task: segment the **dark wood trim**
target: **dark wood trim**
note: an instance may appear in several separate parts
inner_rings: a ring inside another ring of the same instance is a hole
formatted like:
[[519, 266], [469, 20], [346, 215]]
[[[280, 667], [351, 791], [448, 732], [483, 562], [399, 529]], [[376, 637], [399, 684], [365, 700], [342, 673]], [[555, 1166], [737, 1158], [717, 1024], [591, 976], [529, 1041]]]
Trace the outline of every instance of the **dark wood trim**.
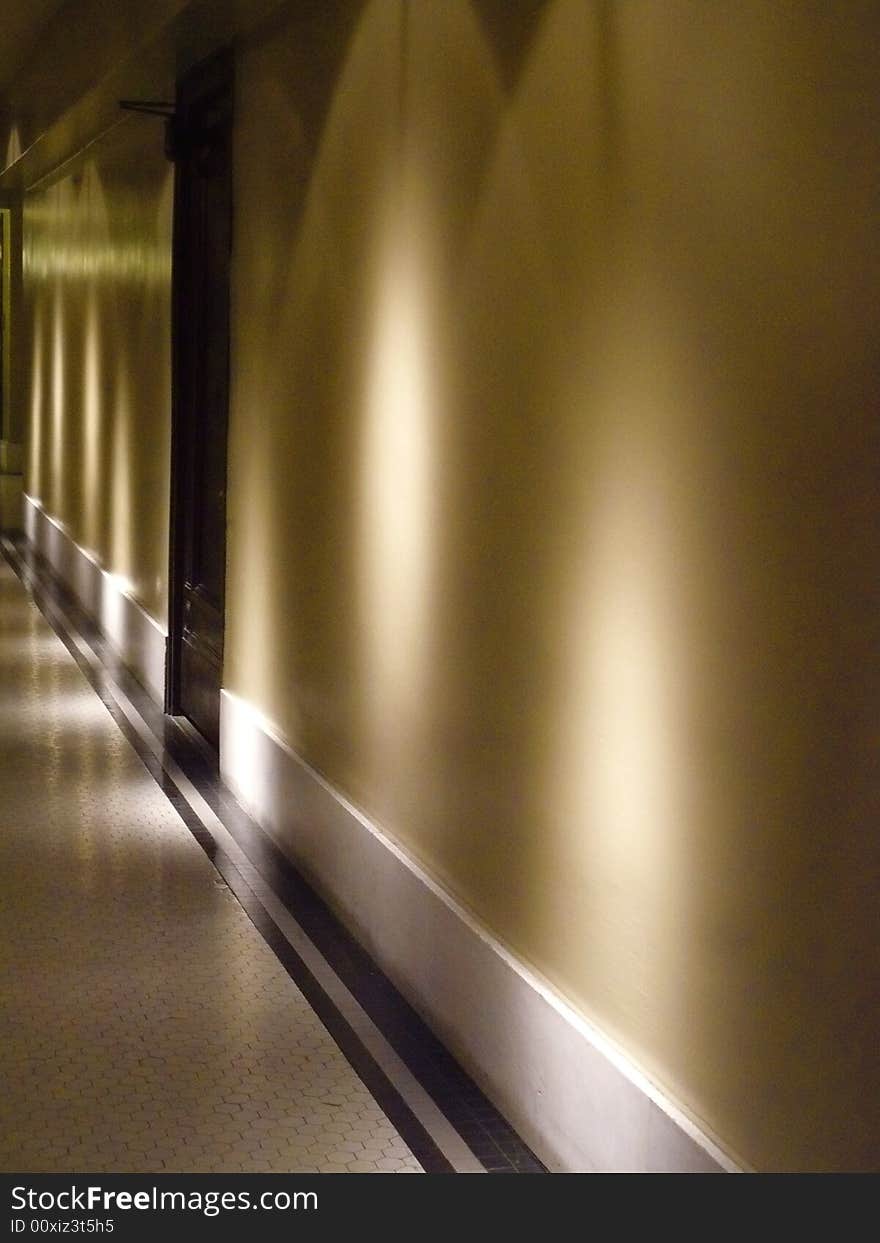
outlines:
[[[176, 716], [182, 712], [181, 695], [182, 652], [184, 629], [184, 587], [188, 490], [187, 455], [193, 434], [193, 410], [188, 395], [192, 379], [187, 369], [191, 365], [192, 349], [183, 347], [184, 335], [192, 332], [191, 296], [185, 276], [187, 269], [186, 257], [189, 178], [179, 173], [175, 178], [173, 216], [171, 330], [172, 334], [172, 404], [169, 553], [169, 636], [167, 649], [165, 711]], [[231, 48], [224, 48], [187, 72], [177, 83], [174, 118], [168, 123], [173, 127], [166, 142], [166, 150], [177, 163], [186, 160], [190, 142], [194, 139], [192, 113], [207, 96], [221, 88], [234, 89], [234, 55]]]
[[180, 273], [182, 269], [182, 179], [175, 175], [173, 207], [171, 317], [171, 424], [170, 503], [168, 593], [168, 634], [166, 666], [165, 712], [177, 715], [180, 701], [180, 649], [182, 633], [182, 614], [183, 534], [181, 516], [183, 505], [182, 453], [184, 406], [181, 389], [182, 353], [180, 346], [181, 325], [184, 321]]

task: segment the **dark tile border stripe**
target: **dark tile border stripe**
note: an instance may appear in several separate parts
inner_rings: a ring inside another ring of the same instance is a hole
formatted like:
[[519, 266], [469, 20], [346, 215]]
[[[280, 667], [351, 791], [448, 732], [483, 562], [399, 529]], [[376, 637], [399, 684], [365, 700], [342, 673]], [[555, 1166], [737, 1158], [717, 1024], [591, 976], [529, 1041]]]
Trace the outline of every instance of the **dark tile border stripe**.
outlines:
[[[106, 687], [112, 683], [128, 698], [162, 748], [164, 757], [176, 763], [369, 1017], [489, 1173], [546, 1173], [546, 1168], [460, 1066], [272, 840], [246, 814], [220, 782], [216, 757], [190, 730], [162, 712], [112, 650], [100, 630], [42, 556], [24, 539], [2, 538], [3, 554], [145, 765], [333, 1037], [427, 1172], [452, 1172], [453, 1167], [273, 921], [234, 864], [198, 818], [164, 766], [145, 743]], [[74, 634], [90, 647], [101, 667], [97, 671], [78, 649]]]

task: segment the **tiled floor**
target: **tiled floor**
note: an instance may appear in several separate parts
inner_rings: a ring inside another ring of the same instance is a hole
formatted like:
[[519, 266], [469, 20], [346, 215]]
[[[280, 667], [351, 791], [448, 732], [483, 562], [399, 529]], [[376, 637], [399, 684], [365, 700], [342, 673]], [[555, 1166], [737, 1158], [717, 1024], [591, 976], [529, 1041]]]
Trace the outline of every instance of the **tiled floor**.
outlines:
[[182, 1172], [543, 1172], [544, 1167], [286, 860], [220, 785], [214, 758], [178, 720], [164, 716], [122, 666], [65, 588], [25, 544], [3, 541], [0, 558], [0, 1085], [0, 1172]]
[[420, 1165], [214, 868], [7, 565], [0, 559], [0, 1064], [5, 1122], [0, 1129], [0, 1169], [21, 1171], [418, 1172]]

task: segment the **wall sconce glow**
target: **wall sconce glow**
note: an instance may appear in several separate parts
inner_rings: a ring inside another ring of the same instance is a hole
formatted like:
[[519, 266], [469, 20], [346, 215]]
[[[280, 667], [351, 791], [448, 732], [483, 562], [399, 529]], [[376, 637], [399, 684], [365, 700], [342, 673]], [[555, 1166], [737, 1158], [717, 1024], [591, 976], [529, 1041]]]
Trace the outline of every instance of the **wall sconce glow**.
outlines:
[[43, 395], [43, 370], [44, 366], [43, 323], [42, 315], [37, 311], [34, 317], [33, 351], [31, 371], [30, 410], [29, 426], [30, 430], [29, 473], [28, 485], [35, 498], [41, 497], [44, 485], [42, 461]]
[[9, 167], [20, 159], [22, 154], [22, 144], [20, 132], [17, 125], [13, 125], [10, 131], [7, 146], [5, 167]]
[[134, 590], [134, 584], [130, 579], [123, 575], [104, 571], [109, 586], [113, 589], [116, 594], [132, 597]]
[[[578, 526], [587, 534], [572, 577], [572, 601], [563, 636], [569, 676], [564, 689], [563, 734], [558, 770], [562, 795], [558, 811], [559, 833], [567, 840], [566, 854], [589, 880], [591, 896], [591, 954], [619, 967], [620, 990], [647, 988], [661, 923], [676, 909], [684, 926], [681, 843], [687, 777], [682, 708], [687, 692], [687, 663], [682, 647], [681, 586], [676, 554], [676, 524], [662, 444], [647, 433], [643, 439], [623, 415], [609, 419], [599, 453], [586, 513]], [[625, 914], [626, 895], [639, 894], [638, 919]], [[679, 999], [670, 987], [663, 997], [673, 1016]]]
[[27, 271], [30, 277], [44, 279], [93, 279], [104, 282], [112, 280], [136, 282], [139, 288], [156, 285], [167, 285], [171, 277], [171, 257], [167, 246], [138, 243], [106, 243], [85, 247], [69, 246], [63, 249], [51, 250], [46, 248], [30, 255]]
[[269, 737], [288, 754], [293, 754], [275, 725], [250, 703], [224, 688], [221, 695], [221, 753], [241, 799], [247, 804], [254, 805], [254, 800], [267, 791], [273, 792], [277, 776], [272, 773], [269, 761], [270, 750], [260, 742], [263, 736]]
[[83, 394], [83, 434], [84, 438], [83, 487], [85, 510], [85, 538], [91, 543], [98, 543], [97, 520], [97, 510], [99, 495], [101, 404], [99, 329], [94, 293], [89, 296], [85, 327]]
[[129, 384], [126, 355], [121, 353], [116, 370], [116, 389], [113, 414], [112, 492], [111, 513], [112, 518], [110, 562], [118, 573], [132, 565], [132, 545], [131, 536], [132, 518], [131, 455], [129, 440], [131, 416], [129, 393]]
[[103, 571], [101, 578], [100, 620], [103, 631], [122, 647], [125, 643], [126, 629], [126, 597], [131, 598], [133, 591], [133, 584], [125, 576]]
[[622, 445], [606, 456], [606, 468], [597, 485], [588, 579], [584, 586], [574, 640], [580, 650], [574, 655], [582, 670], [584, 694], [580, 724], [584, 782], [597, 830], [608, 833], [616, 851], [649, 850], [673, 815], [671, 783], [675, 769], [675, 704], [678, 667], [671, 597], [675, 590], [675, 573], [671, 561], [659, 474], [644, 454]]
[[63, 485], [64, 473], [64, 412], [65, 408], [64, 329], [60, 287], [56, 287], [53, 304], [52, 372], [52, 433], [50, 493], [57, 513], [64, 513]]
[[431, 531], [433, 519], [433, 431], [435, 399], [429, 341], [429, 321], [424, 266], [409, 229], [393, 230], [380, 267], [374, 334], [370, 352], [362, 459], [361, 562], [363, 607], [372, 703], [381, 735], [390, 727], [400, 730], [412, 713], [423, 688], [426, 661], [425, 636], [429, 628], [428, 604], [431, 581]]

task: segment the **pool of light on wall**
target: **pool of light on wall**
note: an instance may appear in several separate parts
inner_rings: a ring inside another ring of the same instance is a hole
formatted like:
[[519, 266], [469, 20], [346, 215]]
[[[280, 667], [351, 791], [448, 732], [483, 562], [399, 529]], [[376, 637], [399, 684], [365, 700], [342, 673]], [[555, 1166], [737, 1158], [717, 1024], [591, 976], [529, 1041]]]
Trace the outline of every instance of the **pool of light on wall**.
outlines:
[[433, 505], [433, 438], [436, 400], [433, 382], [427, 280], [414, 229], [398, 224], [391, 229], [381, 258], [366, 384], [361, 466], [361, 590], [369, 694], [374, 714], [373, 725], [379, 736], [411, 719], [424, 687], [431, 582]]

